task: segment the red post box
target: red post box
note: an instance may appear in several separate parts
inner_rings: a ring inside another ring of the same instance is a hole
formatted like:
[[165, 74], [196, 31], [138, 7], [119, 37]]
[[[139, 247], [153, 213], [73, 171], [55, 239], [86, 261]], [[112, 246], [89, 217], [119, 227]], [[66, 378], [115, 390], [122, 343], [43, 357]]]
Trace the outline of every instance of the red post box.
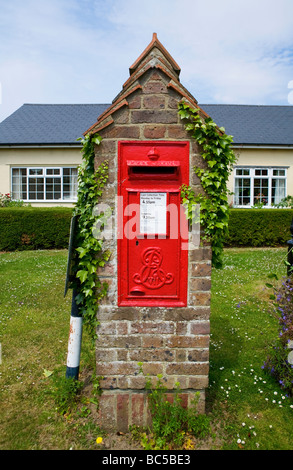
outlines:
[[186, 218], [181, 204], [180, 189], [183, 183], [189, 185], [189, 142], [175, 142], [119, 141], [118, 146], [118, 221], [118, 306], [165, 306], [170, 307], [187, 305], [188, 250], [186, 249], [188, 240], [188, 231]]

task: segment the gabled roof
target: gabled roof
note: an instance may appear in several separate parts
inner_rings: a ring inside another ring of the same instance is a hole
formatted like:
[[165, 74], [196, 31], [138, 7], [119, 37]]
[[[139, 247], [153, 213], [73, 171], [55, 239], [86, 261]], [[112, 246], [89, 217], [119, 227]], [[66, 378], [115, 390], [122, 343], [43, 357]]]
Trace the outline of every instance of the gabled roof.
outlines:
[[174, 59], [158, 39], [157, 34], [158, 33], [153, 33], [152, 41], [151, 42], [142, 53], [134, 63], [129, 69], [130, 75], [132, 75], [141, 65], [152, 50], [152, 49], [156, 48], [160, 50], [162, 54], [167, 60], [178, 77], [179, 77], [180, 72], [181, 70], [179, 66], [175, 61]]
[[200, 105], [212, 118], [220, 127], [225, 127], [226, 133], [233, 136], [234, 144], [257, 146], [293, 146], [293, 106], [289, 105], [281, 106], [259, 105], [222, 105], [205, 104]]
[[[78, 145], [77, 138], [81, 137], [86, 129], [103, 113], [109, 108], [109, 104], [25, 104], [0, 123], [0, 146], [37, 145]], [[214, 120], [219, 127], [224, 127], [227, 134], [232, 135], [234, 145], [270, 146], [293, 146], [293, 106], [224, 105], [220, 104], [200, 104], [199, 106]]]
[[88, 128], [110, 104], [25, 104], [0, 123], [0, 146], [17, 145], [79, 145], [78, 138], [83, 136], [84, 130]]

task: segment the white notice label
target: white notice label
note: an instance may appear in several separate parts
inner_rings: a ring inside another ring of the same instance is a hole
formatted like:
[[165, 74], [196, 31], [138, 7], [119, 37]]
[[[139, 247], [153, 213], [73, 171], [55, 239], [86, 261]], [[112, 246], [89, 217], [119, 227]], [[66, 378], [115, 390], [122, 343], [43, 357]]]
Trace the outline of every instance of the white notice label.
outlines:
[[167, 199], [166, 197], [167, 193], [140, 193], [140, 233], [145, 234], [161, 234], [166, 235], [166, 209]]

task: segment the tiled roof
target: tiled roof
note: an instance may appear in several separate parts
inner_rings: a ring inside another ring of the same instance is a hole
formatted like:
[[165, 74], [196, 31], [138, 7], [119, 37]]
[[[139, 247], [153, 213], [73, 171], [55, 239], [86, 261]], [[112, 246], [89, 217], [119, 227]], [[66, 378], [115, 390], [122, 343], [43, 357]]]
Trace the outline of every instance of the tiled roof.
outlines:
[[[70, 145], [77, 144], [77, 138], [82, 136], [85, 131], [96, 122], [98, 117], [112, 104], [24, 104], [0, 124], [0, 145]], [[225, 127], [226, 133], [232, 135], [234, 144], [255, 145], [293, 145], [293, 106], [275, 106], [198, 104], [206, 113], [211, 116], [219, 127]]]
[[235, 144], [253, 145], [293, 145], [293, 106], [272, 106], [242, 105], [225, 105], [202, 104], [198, 105], [203, 108], [219, 127], [225, 127], [226, 133], [233, 136], [233, 140]]
[[67, 145], [78, 144], [77, 138], [82, 137], [84, 132], [96, 121], [98, 117], [110, 104], [25, 104], [17, 110], [0, 124], [0, 145], [9, 145], [50, 144], [48, 145], [58, 144]]

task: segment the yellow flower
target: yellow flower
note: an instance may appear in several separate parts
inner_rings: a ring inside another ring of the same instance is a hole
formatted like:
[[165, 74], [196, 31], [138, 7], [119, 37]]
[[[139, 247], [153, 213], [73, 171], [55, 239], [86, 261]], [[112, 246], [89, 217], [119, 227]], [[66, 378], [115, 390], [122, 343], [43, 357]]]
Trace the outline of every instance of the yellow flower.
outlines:
[[96, 442], [97, 444], [101, 444], [103, 442], [103, 438], [101, 437], [97, 437]]

